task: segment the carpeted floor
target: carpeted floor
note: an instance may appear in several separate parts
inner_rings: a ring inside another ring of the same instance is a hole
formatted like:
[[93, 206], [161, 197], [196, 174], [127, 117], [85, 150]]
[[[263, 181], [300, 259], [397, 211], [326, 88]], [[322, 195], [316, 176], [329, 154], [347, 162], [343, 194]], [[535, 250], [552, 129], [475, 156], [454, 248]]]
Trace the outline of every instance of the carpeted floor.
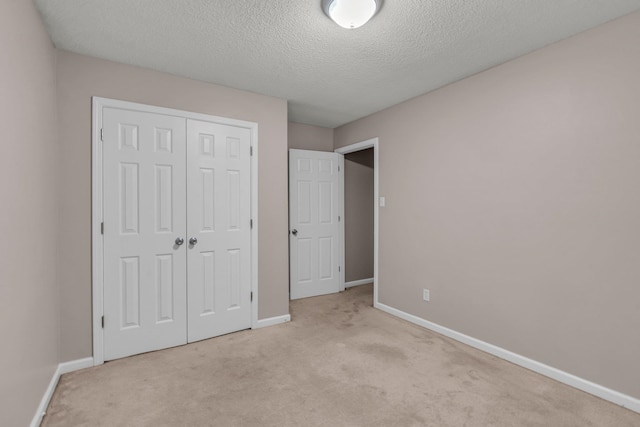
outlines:
[[292, 322], [260, 330], [240, 332], [180, 347], [127, 358], [62, 376], [43, 422], [44, 426], [452, 426], [640, 426], [640, 415], [388, 315], [372, 308], [372, 287], [368, 284], [338, 294], [295, 301], [291, 303]]

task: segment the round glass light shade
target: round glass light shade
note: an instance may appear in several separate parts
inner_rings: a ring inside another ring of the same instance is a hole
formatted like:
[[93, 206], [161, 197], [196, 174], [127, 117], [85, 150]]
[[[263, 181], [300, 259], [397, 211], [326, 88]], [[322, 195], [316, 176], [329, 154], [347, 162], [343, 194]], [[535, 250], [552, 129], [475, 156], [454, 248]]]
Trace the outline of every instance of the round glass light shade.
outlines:
[[327, 12], [330, 18], [340, 26], [348, 29], [352, 29], [360, 27], [369, 21], [375, 14], [377, 10], [377, 0], [331, 0], [328, 5]]

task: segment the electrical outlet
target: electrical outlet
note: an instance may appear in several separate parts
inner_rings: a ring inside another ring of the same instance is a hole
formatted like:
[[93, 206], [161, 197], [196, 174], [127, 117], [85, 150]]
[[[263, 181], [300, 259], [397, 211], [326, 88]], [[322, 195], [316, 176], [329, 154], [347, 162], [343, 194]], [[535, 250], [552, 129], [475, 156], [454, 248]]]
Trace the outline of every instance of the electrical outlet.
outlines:
[[423, 300], [426, 301], [430, 301], [430, 291], [427, 289], [423, 289]]
[[384, 196], [381, 196], [379, 199], [379, 203], [380, 207], [385, 207], [386, 205], [386, 200]]

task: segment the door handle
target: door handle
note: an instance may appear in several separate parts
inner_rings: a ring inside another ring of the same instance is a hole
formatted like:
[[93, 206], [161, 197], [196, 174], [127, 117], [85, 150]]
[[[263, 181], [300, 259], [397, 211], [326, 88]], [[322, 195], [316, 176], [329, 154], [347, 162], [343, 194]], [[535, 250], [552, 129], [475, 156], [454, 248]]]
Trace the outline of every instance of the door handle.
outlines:
[[293, 229], [292, 232], [293, 235], [296, 236], [297, 236], [298, 231], [297, 229]]
[[189, 239], [189, 244], [193, 246], [194, 244], [195, 246], [198, 242], [197, 238], [193, 237]]
[[177, 239], [176, 237], [175, 244], [179, 246], [183, 244], [184, 243], [184, 239], [182, 237], [178, 237]]

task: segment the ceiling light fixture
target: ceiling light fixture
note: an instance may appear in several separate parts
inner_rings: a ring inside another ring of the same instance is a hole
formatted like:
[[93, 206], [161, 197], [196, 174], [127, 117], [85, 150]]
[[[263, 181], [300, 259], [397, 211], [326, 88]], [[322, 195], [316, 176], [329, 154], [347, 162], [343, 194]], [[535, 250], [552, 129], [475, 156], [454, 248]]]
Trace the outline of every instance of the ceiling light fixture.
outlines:
[[360, 27], [365, 24], [374, 16], [381, 6], [383, 0], [322, 0], [322, 7], [326, 15], [340, 26], [347, 29], [354, 29]]

